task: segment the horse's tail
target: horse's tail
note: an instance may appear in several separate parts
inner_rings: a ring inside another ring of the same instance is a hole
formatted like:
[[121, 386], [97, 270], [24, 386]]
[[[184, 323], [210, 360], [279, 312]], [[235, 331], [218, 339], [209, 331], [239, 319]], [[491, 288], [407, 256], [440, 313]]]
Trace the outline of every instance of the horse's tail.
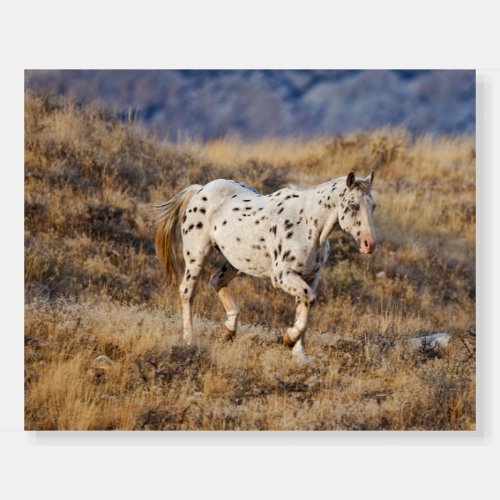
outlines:
[[159, 211], [155, 221], [157, 226], [155, 242], [156, 252], [163, 265], [165, 274], [165, 279], [167, 284], [178, 282], [180, 270], [179, 259], [176, 243], [180, 241], [180, 218], [185, 211], [191, 199], [204, 186], [195, 184], [189, 186], [177, 194], [171, 199], [154, 207]]

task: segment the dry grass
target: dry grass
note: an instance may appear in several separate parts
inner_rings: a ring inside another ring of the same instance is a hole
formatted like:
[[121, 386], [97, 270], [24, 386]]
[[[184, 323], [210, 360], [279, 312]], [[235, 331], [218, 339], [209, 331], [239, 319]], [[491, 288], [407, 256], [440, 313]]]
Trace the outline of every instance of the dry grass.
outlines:
[[[391, 129], [309, 140], [271, 138], [252, 144], [233, 138], [204, 143], [167, 144], [120, 123], [109, 114], [92, 105], [81, 107], [49, 97], [27, 95], [25, 111], [25, 303], [25, 429], [475, 429], [475, 151], [472, 137], [421, 137], [414, 140], [403, 130]], [[294, 300], [263, 281], [242, 276], [230, 285], [242, 311], [243, 329], [232, 344], [223, 344], [219, 330], [223, 310], [210, 286], [202, 282], [195, 303], [198, 344], [191, 348], [183, 347], [176, 290], [162, 288], [160, 267], [154, 255], [151, 204], [165, 200], [190, 183], [204, 183], [220, 177], [241, 179], [267, 194], [288, 183], [315, 184], [354, 169], [365, 175], [375, 168], [376, 223], [382, 240], [373, 256], [360, 255], [350, 237], [335, 233], [332, 254], [324, 270], [307, 340], [311, 363], [299, 366], [278, 340], [284, 328], [293, 320]], [[404, 338], [444, 330], [454, 335], [449, 351], [433, 356], [406, 352]]]

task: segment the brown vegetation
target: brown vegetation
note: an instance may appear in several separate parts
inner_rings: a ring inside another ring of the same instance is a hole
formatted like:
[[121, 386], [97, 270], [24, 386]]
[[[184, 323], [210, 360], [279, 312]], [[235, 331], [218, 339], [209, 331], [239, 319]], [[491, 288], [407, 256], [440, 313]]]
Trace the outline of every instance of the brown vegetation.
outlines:
[[[475, 429], [475, 153], [473, 137], [410, 137], [404, 130], [390, 129], [310, 140], [271, 138], [251, 144], [232, 137], [210, 142], [164, 143], [120, 122], [108, 112], [92, 105], [80, 106], [46, 96], [25, 95], [25, 428], [35, 429]], [[324, 269], [307, 341], [311, 362], [299, 366], [279, 340], [284, 328], [293, 320], [294, 302], [288, 295], [273, 289], [268, 281], [242, 277], [230, 284], [241, 310], [242, 328], [232, 344], [222, 342], [220, 328], [224, 310], [205, 279], [200, 285], [195, 303], [197, 346], [183, 346], [176, 289], [163, 287], [160, 266], [154, 254], [151, 204], [166, 200], [187, 185], [222, 178], [239, 178], [267, 194], [288, 183], [315, 184], [354, 170], [365, 175], [373, 168], [377, 171], [374, 189], [378, 207], [375, 217], [381, 241], [373, 256], [360, 255], [349, 236], [335, 232], [329, 264]], [[449, 349], [436, 355], [412, 354], [405, 349], [404, 339], [443, 330], [454, 336]]]

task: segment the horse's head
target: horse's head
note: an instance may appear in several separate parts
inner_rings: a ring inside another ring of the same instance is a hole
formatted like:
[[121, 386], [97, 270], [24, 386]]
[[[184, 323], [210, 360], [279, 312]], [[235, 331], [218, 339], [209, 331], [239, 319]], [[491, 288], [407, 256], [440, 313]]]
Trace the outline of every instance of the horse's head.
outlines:
[[358, 243], [359, 247], [361, 253], [370, 254], [375, 250], [376, 244], [376, 233], [373, 220], [373, 213], [376, 205], [371, 193], [371, 188], [374, 176], [373, 172], [365, 179], [356, 178], [354, 172], [350, 172], [346, 178], [346, 190], [342, 199], [339, 211], [339, 224], [342, 229], [351, 234]]

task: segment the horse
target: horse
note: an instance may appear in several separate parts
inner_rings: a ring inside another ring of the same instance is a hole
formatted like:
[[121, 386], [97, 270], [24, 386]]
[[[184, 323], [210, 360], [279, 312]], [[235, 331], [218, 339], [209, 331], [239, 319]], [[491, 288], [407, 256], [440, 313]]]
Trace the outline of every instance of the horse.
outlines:
[[273, 286], [286, 292], [296, 298], [296, 316], [294, 324], [285, 331], [282, 339], [284, 344], [291, 348], [295, 357], [305, 359], [304, 340], [310, 309], [315, 300], [321, 269], [327, 260], [330, 248], [329, 236], [336, 227], [352, 235], [358, 244], [360, 253], [371, 254], [376, 248], [376, 236], [373, 217], [375, 204], [371, 191], [374, 173], [365, 178], [358, 178], [353, 173], [310, 187], [288, 186], [266, 196], [244, 183], [233, 180], [217, 179], [205, 185], [194, 184], [185, 188], [170, 200], [155, 206], [158, 211], [155, 244], [157, 254], [163, 265], [167, 282], [177, 282], [181, 271], [177, 249], [180, 234], [182, 241], [182, 253], [185, 264], [182, 280], [179, 287], [183, 318], [183, 339], [188, 344], [193, 343], [192, 306], [196, 286], [208, 255], [216, 248], [225, 260], [209, 279], [225, 310], [227, 318], [222, 327], [224, 339], [231, 340], [235, 336], [240, 311], [228, 289], [228, 285], [239, 272], [261, 278], [270, 278]]

